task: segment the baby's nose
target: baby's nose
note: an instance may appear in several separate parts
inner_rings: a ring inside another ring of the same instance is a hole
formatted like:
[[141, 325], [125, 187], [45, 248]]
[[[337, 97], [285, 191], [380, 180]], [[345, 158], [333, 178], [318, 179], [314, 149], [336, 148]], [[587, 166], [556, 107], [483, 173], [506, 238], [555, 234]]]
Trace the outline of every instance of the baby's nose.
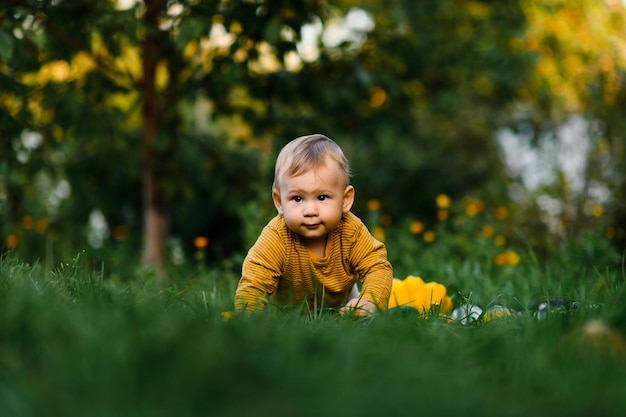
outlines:
[[304, 214], [308, 216], [316, 215], [318, 210], [317, 209], [317, 205], [316, 203], [312, 201], [313, 202], [307, 202], [304, 207]]

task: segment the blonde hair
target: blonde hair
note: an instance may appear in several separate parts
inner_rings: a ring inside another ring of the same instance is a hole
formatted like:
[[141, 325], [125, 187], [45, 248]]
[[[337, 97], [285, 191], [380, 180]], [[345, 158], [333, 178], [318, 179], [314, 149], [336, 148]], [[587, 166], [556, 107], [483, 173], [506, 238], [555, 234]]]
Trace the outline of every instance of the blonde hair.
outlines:
[[283, 175], [293, 176], [297, 176], [309, 170], [326, 164], [328, 158], [336, 162], [343, 173], [344, 177], [345, 186], [349, 186], [350, 176], [350, 170], [348, 161], [340, 147], [331, 139], [321, 134], [312, 134], [310, 135], [302, 136], [292, 140], [281, 149], [276, 161], [274, 181], [272, 187], [272, 191], [278, 191], [278, 181]]

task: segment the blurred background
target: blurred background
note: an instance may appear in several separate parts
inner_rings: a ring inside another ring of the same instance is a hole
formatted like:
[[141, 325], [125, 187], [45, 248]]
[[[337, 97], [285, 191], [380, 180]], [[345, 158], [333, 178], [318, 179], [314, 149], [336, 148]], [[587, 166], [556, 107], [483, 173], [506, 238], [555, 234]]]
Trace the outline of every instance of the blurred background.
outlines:
[[[82, 250], [94, 264], [116, 270], [135, 263], [161, 270], [191, 262], [237, 269], [249, 246], [275, 212], [270, 196], [274, 160], [280, 147], [300, 134], [323, 133], [340, 143], [351, 162], [357, 199], [353, 211], [396, 251], [390, 258], [395, 261], [405, 246], [393, 236], [427, 245], [456, 229], [451, 247], [461, 256], [475, 256], [476, 237], [462, 231], [475, 216], [482, 216], [476, 236], [531, 249], [539, 259], [562, 240], [590, 235], [607, 242], [596, 246], [592, 255], [612, 249], [621, 255], [626, 245], [626, 9], [621, 0], [576, 0], [572, 1], [368, 0], [233, 1], [205, 0], [2, 0], [0, 15], [0, 245], [27, 260], [52, 262]], [[507, 252], [494, 262], [516, 264], [515, 252]]]

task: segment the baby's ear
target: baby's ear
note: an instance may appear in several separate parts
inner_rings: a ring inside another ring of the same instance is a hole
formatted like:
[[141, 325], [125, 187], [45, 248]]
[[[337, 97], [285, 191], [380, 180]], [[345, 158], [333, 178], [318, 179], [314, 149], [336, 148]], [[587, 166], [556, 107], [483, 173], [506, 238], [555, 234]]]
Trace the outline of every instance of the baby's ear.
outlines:
[[278, 212], [278, 213], [282, 215], [283, 213], [282, 205], [279, 191], [277, 190], [273, 190], [272, 193], [272, 198], [275, 206]]
[[343, 205], [343, 212], [346, 213], [350, 211], [353, 205], [355, 196], [355, 190], [353, 186], [352, 185], [348, 185], [345, 190], [344, 192]]

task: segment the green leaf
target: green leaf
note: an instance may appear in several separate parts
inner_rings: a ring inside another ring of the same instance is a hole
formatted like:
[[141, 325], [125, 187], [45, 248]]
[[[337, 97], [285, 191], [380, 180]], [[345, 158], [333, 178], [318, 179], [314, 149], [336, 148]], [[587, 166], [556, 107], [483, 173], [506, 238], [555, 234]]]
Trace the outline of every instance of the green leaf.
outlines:
[[12, 36], [6, 32], [2, 31], [0, 34], [0, 59], [7, 61], [12, 57], [14, 46], [14, 41]]
[[269, 21], [264, 29], [264, 37], [266, 41], [273, 45], [277, 43], [279, 39], [282, 25], [282, 20], [278, 17], [273, 17]]

